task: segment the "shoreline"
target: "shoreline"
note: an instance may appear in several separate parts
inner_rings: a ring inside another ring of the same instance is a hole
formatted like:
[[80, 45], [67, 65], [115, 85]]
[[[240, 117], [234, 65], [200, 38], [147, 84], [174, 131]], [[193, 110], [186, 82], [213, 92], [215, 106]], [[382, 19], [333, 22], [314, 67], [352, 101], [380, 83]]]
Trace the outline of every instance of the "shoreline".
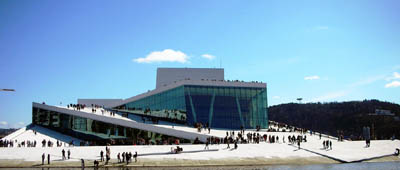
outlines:
[[[325, 164], [341, 164], [340, 162], [332, 160], [328, 158], [316, 156], [314, 157], [293, 157], [281, 158], [277, 157], [267, 158], [263, 157], [247, 158], [229, 158], [208, 160], [176, 159], [169, 159], [171, 158], [163, 159], [156, 159], [146, 158], [138, 159], [138, 163], [132, 162], [128, 164], [124, 163], [118, 163], [116, 159], [111, 160], [108, 165], [104, 165], [104, 162], [100, 162], [99, 168], [108, 167], [201, 167], [208, 166], [212, 167], [225, 166], [259, 166], [282, 165], [302, 165]], [[40, 161], [29, 161], [10, 159], [12, 160], [2, 159], [0, 162], [0, 168], [81, 168], [81, 162], [77, 160], [78, 161], [60, 161], [58, 160], [52, 161], [50, 165], [44, 164], [42, 166]], [[400, 158], [397, 156], [387, 156], [389, 157], [374, 159], [376, 160], [363, 161], [366, 162], [387, 162], [400, 161]], [[88, 168], [94, 167], [93, 160], [85, 160], [85, 167]]]
[[[134, 161], [128, 164], [124, 163], [118, 163], [117, 160], [111, 160], [108, 165], [104, 165], [104, 162], [100, 162], [99, 168], [106, 167], [193, 167], [216, 166], [253, 166], [276, 165], [300, 165], [323, 164], [329, 164], [340, 163], [327, 158], [319, 157], [310, 157], [308, 158], [294, 157], [292, 158], [230, 158], [209, 160], [175, 159], [154, 159], [144, 158], [139, 160], [135, 163]], [[67, 168], [81, 168], [81, 161], [54, 161], [49, 165], [45, 164], [41, 166], [41, 162], [37, 161], [9, 160], [0, 160], [0, 168]], [[85, 167], [94, 167], [93, 160], [85, 160]]]

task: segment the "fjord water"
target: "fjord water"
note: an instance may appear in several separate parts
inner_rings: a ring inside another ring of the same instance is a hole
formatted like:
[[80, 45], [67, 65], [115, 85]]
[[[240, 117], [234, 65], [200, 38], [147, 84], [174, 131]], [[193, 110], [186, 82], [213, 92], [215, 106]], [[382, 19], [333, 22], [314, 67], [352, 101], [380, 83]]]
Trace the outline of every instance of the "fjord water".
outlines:
[[[326, 164], [304, 165], [279, 165], [257, 166], [214, 166], [192, 167], [119, 167], [97, 168], [100, 170], [135, 170], [139, 169], [144, 170], [228, 170], [232, 169], [245, 170], [290, 170], [294, 169], [299, 170], [318, 170], [322, 169], [327, 170], [358, 170], [375, 169], [396, 170], [400, 170], [400, 162], [377, 162], [375, 163], [356, 163], [334, 164]], [[6, 169], [11, 170], [15, 170], [19, 169], [26, 170], [82, 170], [82, 168], [0, 168], [0, 170]], [[83, 168], [86, 170], [94, 170], [94, 168]]]

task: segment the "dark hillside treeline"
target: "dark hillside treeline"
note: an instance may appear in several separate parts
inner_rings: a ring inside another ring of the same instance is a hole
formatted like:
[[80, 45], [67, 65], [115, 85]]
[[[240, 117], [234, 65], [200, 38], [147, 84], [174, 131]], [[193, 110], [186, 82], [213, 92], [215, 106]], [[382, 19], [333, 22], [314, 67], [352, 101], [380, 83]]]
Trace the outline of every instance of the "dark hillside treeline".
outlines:
[[13, 133], [15, 131], [19, 129], [11, 129], [13, 128], [9, 129], [4, 129], [0, 128], [0, 138], [2, 138], [8, 135], [9, 134]]
[[[343, 131], [345, 138], [358, 139], [362, 136], [362, 127], [367, 126], [371, 127], [371, 134], [373, 139], [389, 139], [394, 135], [398, 140], [400, 136], [400, 121], [398, 120], [400, 113], [400, 105], [394, 103], [384, 102], [376, 100], [366, 100], [362, 101], [341, 102], [321, 103], [309, 103], [303, 104], [291, 103], [278, 105], [269, 107], [268, 110], [269, 119], [278, 122], [286, 123], [286, 124], [328, 134], [336, 137], [338, 130]], [[384, 116], [368, 115], [371, 113], [375, 113], [375, 109], [380, 109], [389, 110], [396, 115], [394, 116]]]

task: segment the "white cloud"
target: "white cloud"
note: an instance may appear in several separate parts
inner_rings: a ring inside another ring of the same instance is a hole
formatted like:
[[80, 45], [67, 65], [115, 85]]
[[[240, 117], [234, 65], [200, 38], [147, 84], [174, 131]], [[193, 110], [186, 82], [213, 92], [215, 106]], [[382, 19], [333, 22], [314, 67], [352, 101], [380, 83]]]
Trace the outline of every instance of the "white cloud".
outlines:
[[213, 60], [215, 57], [215, 56], [208, 54], [203, 54], [202, 57], [209, 60]]
[[394, 74], [393, 72], [394, 78], [399, 79], [400, 79], [400, 74], [398, 72], [394, 72]]
[[394, 72], [392, 76], [385, 79], [388, 81], [395, 80], [396, 79], [400, 79], [400, 73], [396, 72]]
[[184, 63], [188, 62], [189, 57], [184, 53], [180, 51], [175, 51], [171, 49], [166, 49], [163, 51], [156, 51], [152, 52], [146, 56], [147, 57], [141, 58], [133, 59], [134, 62], [141, 63], [145, 63], [164, 62], [175, 62]]
[[400, 81], [392, 81], [392, 82], [385, 85], [385, 88], [398, 87], [400, 86]]
[[320, 79], [320, 77], [316, 75], [312, 76], [310, 76], [304, 77], [304, 80], [315, 80]]
[[0, 126], [7, 126], [8, 124], [8, 122], [4, 121], [0, 121]]
[[317, 26], [313, 29], [318, 30], [327, 30], [330, 28], [327, 26]]
[[273, 99], [280, 99], [280, 96], [273, 96]]

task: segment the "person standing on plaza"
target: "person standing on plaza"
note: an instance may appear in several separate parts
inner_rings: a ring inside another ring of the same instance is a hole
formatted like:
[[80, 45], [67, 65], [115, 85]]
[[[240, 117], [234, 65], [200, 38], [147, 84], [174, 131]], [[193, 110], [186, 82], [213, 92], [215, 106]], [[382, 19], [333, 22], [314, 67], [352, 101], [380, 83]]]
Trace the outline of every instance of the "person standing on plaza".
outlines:
[[47, 158], [48, 160], [48, 164], [50, 164], [50, 154], [49, 153]]
[[104, 152], [101, 150], [100, 154], [101, 160], [102, 161], [104, 161]]
[[63, 148], [62, 153], [62, 159], [65, 160], [66, 158], [65, 154], [65, 150]]
[[99, 164], [100, 163], [96, 160], [94, 160], [94, 168], [97, 169]]
[[137, 161], [137, 159], [138, 155], [136, 150], [135, 153], [133, 156], [135, 160], [136, 163]]
[[107, 153], [106, 156], [105, 165], [107, 165], [109, 160], [109, 155]]
[[85, 165], [84, 159], [81, 159], [81, 168], [84, 169]]
[[238, 147], [237, 140], [235, 140], [234, 143], [234, 148], [237, 149]]
[[45, 157], [45, 153], [43, 153], [42, 156], [42, 165], [44, 165]]
[[107, 165], [110, 160], [110, 152], [107, 152], [106, 155], [106, 163]]
[[298, 148], [299, 150], [300, 148], [300, 140], [297, 140]]
[[117, 154], [118, 163], [122, 162], [121, 161], [120, 157], [120, 153]]
[[70, 159], [71, 152], [68, 148], [68, 159]]
[[209, 150], [209, 139], [206, 140], [208, 141], [206, 141], [204, 150]]
[[126, 163], [129, 164], [130, 157], [131, 157], [130, 153], [127, 152], [125, 155], [126, 155]]

